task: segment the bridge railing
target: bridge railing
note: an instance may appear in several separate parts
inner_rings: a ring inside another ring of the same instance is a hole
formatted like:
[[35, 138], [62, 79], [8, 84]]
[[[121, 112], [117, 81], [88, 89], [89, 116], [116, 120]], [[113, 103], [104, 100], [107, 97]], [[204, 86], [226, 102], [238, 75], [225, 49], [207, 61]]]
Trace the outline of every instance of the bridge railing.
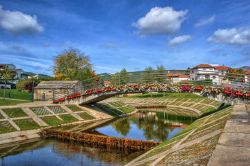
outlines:
[[250, 91], [247, 89], [234, 88], [226, 86], [213, 86], [191, 85], [181, 85], [159, 84], [132, 84], [134, 85], [129, 85], [113, 86], [94, 88], [85, 90], [77, 88], [74, 92], [75, 93], [67, 94], [62, 94], [59, 99], [53, 101], [54, 103], [58, 103], [63, 102], [67, 100], [71, 100], [76, 98], [80, 98], [81, 96], [100, 95], [115, 92], [118, 94], [137, 93], [158, 92], [197, 92], [202, 94], [207, 93], [221, 93], [225, 95], [226, 96], [236, 98], [243, 98], [249, 100], [250, 98]]

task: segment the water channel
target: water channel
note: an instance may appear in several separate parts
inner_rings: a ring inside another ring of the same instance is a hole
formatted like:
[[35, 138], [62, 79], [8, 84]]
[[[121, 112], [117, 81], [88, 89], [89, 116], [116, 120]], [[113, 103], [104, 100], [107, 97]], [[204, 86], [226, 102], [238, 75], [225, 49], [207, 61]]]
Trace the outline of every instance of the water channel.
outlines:
[[[104, 166], [123, 165], [145, 152], [145, 151], [130, 152], [113, 149], [100, 148], [87, 146], [79, 143], [66, 142], [52, 139], [46, 139], [20, 145], [20, 144], [11, 146], [0, 150], [0, 166], [65, 166], [79, 166], [77, 165], [86, 166]], [[88, 132], [98, 134], [124, 138], [143, 140], [149, 140], [162, 142], [170, 139], [190, 124], [191, 120], [187, 118], [167, 115], [165, 113], [153, 112], [140, 112], [127, 117], [116, 119], [84, 132]]]

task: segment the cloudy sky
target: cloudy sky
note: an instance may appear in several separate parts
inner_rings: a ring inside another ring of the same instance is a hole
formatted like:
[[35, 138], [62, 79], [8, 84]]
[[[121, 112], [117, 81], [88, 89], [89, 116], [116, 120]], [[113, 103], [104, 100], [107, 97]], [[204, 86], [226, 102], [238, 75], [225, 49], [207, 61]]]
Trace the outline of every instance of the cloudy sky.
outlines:
[[148, 66], [154, 67], [161, 64], [170, 69], [183, 69], [194, 66], [199, 63], [205, 63], [227, 65], [234, 67], [246, 65], [250, 65], [250, 0], [151, 0], [73, 0], [0, 0], [0, 63], [12, 63], [20, 68], [38, 73], [52, 74], [53, 58], [67, 48], [76, 48], [88, 55], [97, 73], [109, 72], [114, 73], [124, 67], [129, 71], [142, 70]]

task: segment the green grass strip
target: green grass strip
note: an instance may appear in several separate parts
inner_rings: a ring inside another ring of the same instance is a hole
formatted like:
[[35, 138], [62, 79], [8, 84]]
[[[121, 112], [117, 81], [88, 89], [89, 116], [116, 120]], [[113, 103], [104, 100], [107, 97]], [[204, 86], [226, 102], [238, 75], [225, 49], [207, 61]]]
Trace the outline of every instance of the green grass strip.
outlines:
[[19, 120], [14, 120], [14, 121], [21, 130], [27, 130], [40, 128], [40, 127], [36, 122], [31, 119], [21, 119]]
[[77, 121], [77, 119], [71, 115], [67, 114], [63, 114], [65, 115], [61, 115], [58, 117], [62, 118], [65, 123], [71, 123]]
[[55, 116], [45, 116], [47, 117], [42, 117], [42, 120], [46, 123], [51, 126], [57, 126], [64, 123], [63, 121], [59, 119]]
[[66, 107], [68, 107], [71, 111], [76, 112], [83, 111], [81, 108], [76, 105], [66, 105]]
[[7, 108], [5, 109], [1, 109], [11, 118], [21, 117], [25, 117], [28, 115], [20, 108]]

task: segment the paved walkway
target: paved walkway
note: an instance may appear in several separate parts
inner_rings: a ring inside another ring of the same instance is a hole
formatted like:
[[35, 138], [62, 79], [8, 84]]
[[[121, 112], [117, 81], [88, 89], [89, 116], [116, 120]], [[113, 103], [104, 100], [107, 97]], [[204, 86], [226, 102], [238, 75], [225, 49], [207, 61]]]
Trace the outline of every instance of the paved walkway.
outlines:
[[247, 105], [241, 104], [243, 105], [235, 105], [234, 108], [234, 112], [232, 112], [230, 121], [228, 120], [222, 134], [216, 147], [208, 164], [208, 166], [215, 166], [219, 165], [220, 166], [249, 166], [250, 164], [250, 104], [245, 104]]

